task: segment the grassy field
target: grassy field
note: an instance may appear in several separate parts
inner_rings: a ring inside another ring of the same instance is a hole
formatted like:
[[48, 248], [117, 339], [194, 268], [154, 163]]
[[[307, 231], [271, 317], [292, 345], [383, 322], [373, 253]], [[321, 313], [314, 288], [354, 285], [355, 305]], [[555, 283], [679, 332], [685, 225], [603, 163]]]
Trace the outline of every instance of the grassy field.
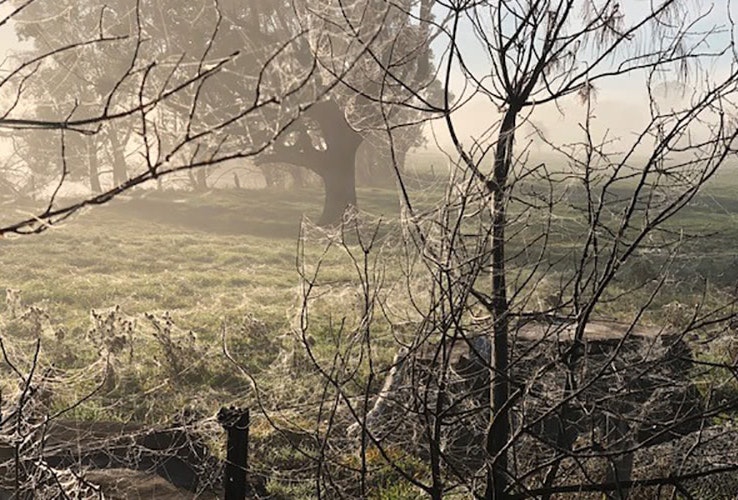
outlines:
[[[316, 219], [321, 207], [320, 191], [223, 190], [200, 195], [182, 192], [155, 192], [116, 201], [107, 206], [93, 209], [66, 224], [41, 235], [3, 240], [1, 244], [0, 287], [20, 290], [24, 304], [41, 306], [48, 315], [47, 329], [64, 331], [63, 342], [76, 343], [81, 353], [90, 336], [90, 310], [119, 306], [121, 313], [147, 324], [143, 314], [170, 314], [178, 332], [193, 332], [200, 346], [217, 358], [222, 327], [247, 330], [261, 323], [268, 333], [259, 349], [247, 335], [233, 335], [234, 343], [248, 353], [252, 369], [270, 360], [269, 349], [278, 349], [279, 340], [294, 327], [301, 304], [297, 261], [299, 232], [303, 216]], [[704, 278], [723, 289], [735, 286], [738, 274], [734, 242], [738, 240], [738, 204], [723, 179], [694, 202], [669, 226], [690, 235], [707, 234], [711, 237], [688, 239], [672, 271], [681, 275], [680, 285], [672, 292], [686, 294]], [[360, 189], [359, 196], [362, 211], [386, 221], [381, 227], [382, 257], [387, 288], [401, 278], [400, 270], [388, 265], [387, 259], [401, 252], [389, 244], [398, 212], [397, 195], [391, 189]], [[326, 304], [326, 315], [338, 320], [341, 314], [330, 307], [356, 307], [346, 292], [357, 286], [355, 270], [347, 253], [334, 248], [321, 265], [322, 283], [333, 297]], [[576, 223], [557, 221], [551, 243], [552, 255], [574, 244], [574, 235], [580, 232]], [[644, 255], [630, 264], [632, 273], [652, 272], [656, 267], [653, 255]], [[323, 241], [304, 246], [306, 264], [317, 262], [324, 249]], [[95, 355], [92, 349], [77, 365], [81, 366]]]
[[[42, 337], [42, 366], [66, 371], [50, 382], [54, 409], [63, 409], [78, 400], [107, 374], [104, 390], [70, 413], [82, 419], [131, 419], [160, 423], [184, 407], [212, 416], [221, 405], [247, 405], [251, 403], [250, 381], [224, 357], [222, 342], [225, 333], [230, 352], [251, 374], [290, 363], [301, 304], [298, 246], [302, 217], [317, 218], [323, 205], [320, 191], [307, 189], [300, 191], [225, 190], [202, 194], [179, 192], [149, 192], [93, 209], [42, 235], [1, 240], [0, 287], [19, 290], [23, 306], [37, 306], [40, 312], [13, 318], [8, 304], [0, 305], [1, 325], [13, 361], [28, 368], [35, 338]], [[318, 235], [301, 248], [307, 268], [320, 261], [321, 290], [313, 304], [310, 333], [332, 345], [329, 336], [354, 329], [358, 316], [356, 271], [347, 252], [335, 244], [326, 252], [327, 239]], [[398, 214], [397, 194], [388, 189], [366, 189], [359, 192], [361, 207], [373, 221], [384, 220], [373, 259], [385, 259], [398, 253], [387, 248]], [[399, 279], [399, 270], [388, 264], [385, 278], [389, 286]], [[86, 383], [74, 386], [63, 379], [87, 373]], [[308, 383], [288, 395], [299, 398], [299, 391], [312, 392]], [[394, 353], [388, 350], [377, 359], [388, 363]], [[17, 389], [11, 380], [4, 389], [12, 393]], [[92, 320], [90, 310], [97, 311], [104, 316]], [[129, 332], [125, 322], [136, 323]], [[173, 326], [162, 328], [170, 317]], [[104, 370], [102, 357], [110, 362]], [[387, 328], [378, 321], [375, 329]]]
[[[0, 331], [10, 359], [23, 371], [29, 368], [36, 338], [41, 338], [42, 383], [52, 395], [48, 404], [52, 410], [63, 410], [94, 390], [96, 395], [67, 413], [78, 418], [163, 422], [183, 408], [191, 408], [210, 424], [219, 406], [253, 404], [252, 382], [239, 370], [266, 374], [264, 381], [274, 400], [297, 402], [309, 399], [316, 387], [309, 381], [286, 386], [285, 375], [295, 368], [294, 337], [300, 317], [301, 297], [298, 254], [303, 251], [307, 267], [321, 261], [321, 288], [311, 319], [317, 350], [328, 349], [355, 328], [361, 306], [357, 302], [357, 273], [349, 253], [335, 245], [326, 253], [326, 239], [318, 237], [301, 248], [298, 243], [303, 215], [316, 220], [321, 208], [321, 192], [309, 189], [298, 191], [270, 191], [224, 190], [201, 194], [174, 192], [138, 194], [86, 212], [67, 224], [36, 236], [0, 240], [0, 287], [19, 290], [23, 308], [11, 301], [0, 307]], [[657, 307], [675, 301], [690, 303], [699, 298], [699, 281], [707, 278], [721, 293], [735, 286], [738, 273], [734, 244], [738, 239], [738, 203], [724, 181], [710, 188], [670, 226], [687, 234], [712, 234], [709, 238], [689, 239], [673, 270], [677, 280]], [[383, 270], [382, 281], [388, 306], [401, 318], [404, 308], [411, 309], [402, 287], [402, 252], [396, 243], [398, 203], [395, 191], [377, 188], [359, 190], [360, 205], [372, 221], [383, 220], [379, 243], [367, 264]], [[551, 251], [572, 246], [578, 225], [558, 221]], [[286, 463], [297, 460], [286, 448], [263, 444], [265, 462]], [[645, 254], [630, 264], [633, 276], [654, 271], [654, 256]], [[382, 335], [378, 335], [377, 361], [386, 367], [395, 349], [382, 349]], [[5, 376], [0, 389], [4, 395], [17, 391], [17, 381]], [[241, 368], [233, 366], [222, 353], [224, 337], [230, 353]], [[429, 207], [440, 192], [431, 190], [422, 203]], [[388, 325], [379, 318], [374, 329], [387, 334]], [[405, 311], [407, 321], [418, 320], [412, 311]], [[354, 240], [346, 247], [360, 253]], [[91, 318], [90, 310], [98, 311], [98, 318]]]
[[[201, 426], [220, 437], [215, 415], [221, 406], [252, 406], [255, 400], [251, 382], [241, 369], [257, 375], [273, 406], [294, 405], [314, 396], [314, 382], [301, 376], [293, 348], [301, 304], [297, 254], [303, 252], [307, 267], [321, 261], [321, 287], [310, 329], [327, 346], [342, 333], [349, 335], [359, 314], [356, 296], [356, 272], [346, 252], [336, 245], [326, 251], [326, 240], [319, 237], [298, 249], [302, 217], [318, 218], [323, 200], [317, 189], [296, 192], [235, 190], [198, 194], [178, 192], [152, 193], [122, 199], [80, 215], [73, 221], [37, 236], [1, 240], [0, 287], [19, 290], [21, 305], [12, 298], [0, 307], [0, 333], [10, 361], [24, 373], [29, 372], [36, 339], [41, 339], [41, 355], [36, 383], [50, 396], [44, 402], [51, 412], [67, 410], [65, 416], [88, 420], [108, 420], [164, 423], [186, 408], [198, 416]], [[305, 466], [303, 459], [262, 421], [254, 422], [255, 469], [262, 463], [271, 470]], [[361, 207], [376, 219], [395, 220], [399, 212], [396, 193], [382, 189], [367, 189], [359, 192]], [[17, 396], [18, 383], [6, 364], [1, 364], [0, 392]], [[382, 242], [391, 240], [392, 221], [381, 227]], [[388, 349], [378, 355], [377, 362], [386, 365], [395, 353]], [[224, 337], [231, 357], [240, 365], [235, 367], [223, 354]], [[288, 487], [286, 497], [301, 496]], [[389, 272], [387, 278], [390, 283], [399, 277]], [[295, 418], [294, 411], [283, 418]]]

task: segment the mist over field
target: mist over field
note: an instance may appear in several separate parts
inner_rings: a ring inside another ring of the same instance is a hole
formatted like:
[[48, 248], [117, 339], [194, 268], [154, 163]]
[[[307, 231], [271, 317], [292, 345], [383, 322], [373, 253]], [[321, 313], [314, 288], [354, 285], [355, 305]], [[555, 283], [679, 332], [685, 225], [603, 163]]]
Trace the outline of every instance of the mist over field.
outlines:
[[382, 0], [53, 0], [8, 0], [0, 9], [0, 498], [406, 499], [733, 498], [737, 495], [738, 231], [738, 55], [734, 48], [736, 9], [730, 2], [571, 0], [492, 1]]

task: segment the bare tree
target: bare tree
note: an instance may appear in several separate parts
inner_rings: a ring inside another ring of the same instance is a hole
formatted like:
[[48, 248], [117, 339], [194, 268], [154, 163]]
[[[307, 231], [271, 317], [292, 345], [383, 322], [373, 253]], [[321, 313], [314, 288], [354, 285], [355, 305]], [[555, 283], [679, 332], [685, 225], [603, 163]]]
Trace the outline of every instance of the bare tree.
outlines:
[[[736, 75], [731, 69], [725, 78], [698, 88], [685, 108], [664, 110], [651, 98], [649, 118], [632, 144], [613, 146], [593, 136], [591, 108], [597, 86], [607, 79], [628, 75], [645, 80], [645, 90], [651, 96], [662, 71], [688, 78], [693, 62], [719, 59], [726, 50], [709, 51], [702, 46], [706, 36], [695, 27], [701, 18], [685, 11], [677, 1], [656, 3], [644, 15], [631, 14], [616, 2], [533, 2], [526, 4], [460, 2], [448, 5], [454, 16], [450, 28], [452, 48], [447, 59], [447, 86], [451, 84], [454, 60], [474, 89], [496, 104], [502, 113], [494, 141], [467, 148], [456, 133], [452, 113], [446, 113], [447, 128], [462, 163], [485, 186], [479, 195], [490, 198], [490, 226], [484, 237], [488, 238], [491, 292], [473, 285], [470, 293], [490, 312], [492, 324], [491, 408], [486, 450], [490, 460], [486, 497], [503, 499], [511, 482], [518, 479], [508, 459], [516, 435], [526, 426], [513, 418], [515, 402], [525, 386], [513, 377], [511, 349], [515, 344], [511, 322], [516, 314], [529, 313], [523, 293], [536, 279], [536, 270], [549, 259], [535, 262], [527, 271], [505, 252], [512, 244], [507, 232], [515, 229], [521, 216], [535, 214], [536, 204], [541, 202], [549, 214], [561, 189], [556, 172], [546, 165], [530, 165], [523, 151], [515, 153], [516, 132], [531, 110], [577, 95], [586, 106], [582, 142], [566, 149], [565, 156], [571, 176], [579, 181], [566, 203], [586, 217], [586, 237], [574, 251], [576, 272], [564, 278], [555, 307], [532, 312], [562, 315], [573, 324], [573, 344], [561, 355], [568, 372], [561, 389], [560, 417], [563, 424], [556, 441], [558, 455], [574, 445], [567, 428], [575, 397], [583, 390], [577, 371], [588, 326], [630, 256], [657, 233], [661, 249], [674, 248], [679, 238], [670, 238], [659, 228], [692, 199], [732, 151], [736, 130], [720, 117], [731, 106], [730, 95], [736, 83]], [[456, 41], [461, 24], [475, 31], [494, 70], [490, 79], [481, 79], [465, 60]], [[548, 186], [548, 196], [536, 192], [537, 187], [524, 187], [526, 180], [538, 178]], [[538, 236], [543, 253], [556, 228], [548, 226]], [[527, 208], [509, 218], [509, 206], [519, 200]], [[492, 172], [483, 172], [480, 161], [489, 153], [492, 157]], [[622, 194], [617, 183], [633, 178], [631, 191]], [[551, 485], [559, 464], [552, 463], [544, 484]], [[517, 286], [510, 287], [510, 262], [517, 268], [512, 272]], [[636, 314], [626, 334], [635, 328], [642, 313]], [[651, 141], [645, 152], [639, 149], [645, 139]], [[651, 297], [636, 310], [646, 310]], [[702, 131], [699, 141], [691, 138]], [[659, 285], [650, 289], [657, 295]]]
[[[574, 492], [623, 498], [635, 490], [650, 495], [699, 495], [701, 477], [736, 471], [735, 454], [711, 447], [733, 433], [713, 423], [717, 415], [734, 415], [735, 396], [715, 398], [718, 385], [732, 379], [732, 360], [704, 361], [705, 348], [694, 340], [732, 335], [735, 297], [710, 283], [693, 292], [696, 305], [682, 321], [664, 321], [664, 304], [674, 300], [674, 284], [685, 279], [673, 265], [690, 238], [672, 225], [677, 214], [695, 200], [735, 150], [734, 96], [738, 75], [729, 42], [700, 13], [668, 0], [638, 10], [613, 2], [437, 2], [439, 22], [417, 17], [447, 41], [443, 72], [445, 103], [428, 102], [408, 84], [405, 106], [423, 109], [428, 118], [440, 116], [452, 147], [447, 153], [453, 170], [444, 200], [436, 211], [420, 210], [397, 167], [406, 218], [400, 232], [391, 236], [403, 240], [405, 262], [388, 259], [380, 225], [356, 221], [327, 239], [326, 253], [338, 248], [356, 268], [356, 315], [340, 315], [327, 327], [336, 344], [328, 353], [314, 349], [315, 319], [324, 311], [320, 265], [302, 265], [304, 300], [297, 341], [322, 388], [315, 396], [314, 448], [300, 448], [316, 462], [316, 492], [368, 495], [375, 454], [404, 482], [436, 499], [458, 490], [480, 498], [543, 497]], [[626, 76], [640, 83], [646, 118], [618, 136], [596, 116], [598, 88], [603, 95]], [[465, 107], [491, 102], [488, 129], [467, 141], [456, 128]], [[561, 142], [534, 124], [547, 107], [566, 115], [577, 139]], [[399, 298], [384, 290], [384, 275], [399, 264], [407, 284], [401, 293], [414, 312], [403, 318], [391, 304]], [[355, 430], [360, 459], [353, 467], [340, 462], [345, 428]], [[665, 81], [683, 81], [689, 95], [668, 102], [661, 97]], [[524, 124], [548, 157], [539, 161], [521, 138]], [[389, 64], [383, 64], [383, 82], [402, 85], [403, 77]], [[377, 362], [381, 344], [401, 347], [394, 359]], [[396, 105], [384, 94], [356, 88], [366, 100]], [[333, 24], [352, 37], [350, 14], [341, 14]], [[687, 453], [682, 461], [662, 455], [664, 446]], [[385, 114], [385, 128], [389, 137], [396, 124]], [[722, 67], [717, 75], [702, 69], [713, 63]], [[423, 462], [422, 473], [414, 468], [413, 456]], [[487, 65], [475, 61], [481, 50]], [[701, 386], [706, 378], [722, 381]]]

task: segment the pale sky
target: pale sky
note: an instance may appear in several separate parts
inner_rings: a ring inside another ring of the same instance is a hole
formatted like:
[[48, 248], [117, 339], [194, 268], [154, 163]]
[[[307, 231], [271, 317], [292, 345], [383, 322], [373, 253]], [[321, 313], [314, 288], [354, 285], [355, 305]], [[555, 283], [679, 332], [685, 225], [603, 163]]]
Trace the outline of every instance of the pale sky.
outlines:
[[[647, 96], [644, 74], [640, 73], [625, 77], [612, 78], [596, 84], [596, 97], [593, 104], [594, 112], [593, 128], [600, 137], [607, 133], [609, 137], [622, 137], [626, 142], [635, 129], [644, 126], [648, 117]], [[584, 118], [585, 107], [574, 97], [557, 106], [552, 104], [538, 107], [532, 116], [532, 120], [551, 139], [558, 143], [579, 140], [583, 137], [578, 125]], [[738, 6], [725, 0], [720, 0], [714, 3], [695, 0], [686, 0], [686, 18], [692, 20], [705, 15], [693, 30], [702, 31], [723, 26], [723, 33], [711, 36], [710, 49], [727, 46], [730, 39], [727, 14], [729, 8], [738, 22]], [[481, 97], [470, 102], [453, 117], [459, 133], [464, 138], [478, 137], [499, 115], [495, 107]], [[461, 29], [459, 44], [465, 50], [465, 59], [477, 76], [482, 76], [490, 72], [487, 57], [479, 47], [470, 29]], [[702, 67], [692, 74], [697, 83], [690, 81], [689, 90], [706, 78], [727, 74], [731, 58], [725, 57], [720, 60], [714, 60], [706, 67]], [[648, 13], [650, 2], [646, 0], [621, 0], [621, 10], [628, 20], [638, 18]], [[662, 103], [670, 106], [690, 97], [672, 91], [669, 96], [661, 96]], [[455, 71], [452, 88], [456, 94], [461, 94], [463, 81], [459, 73]], [[442, 143], [444, 142], [443, 126], [439, 124], [434, 127]], [[664, 81], [674, 81], [676, 76], [664, 75]]]

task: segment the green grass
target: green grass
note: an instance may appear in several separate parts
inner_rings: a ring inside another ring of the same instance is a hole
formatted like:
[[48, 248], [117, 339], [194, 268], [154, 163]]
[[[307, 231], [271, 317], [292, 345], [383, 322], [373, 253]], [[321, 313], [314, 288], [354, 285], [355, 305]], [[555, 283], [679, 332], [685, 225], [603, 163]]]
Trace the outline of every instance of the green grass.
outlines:
[[[206, 412], [215, 411], [219, 405], [242, 400], [248, 383], [221, 354], [221, 336], [225, 327], [232, 354], [254, 374], [271, 365], [287, 348], [284, 340], [292, 338], [300, 306], [299, 276], [297, 267], [298, 239], [303, 213], [315, 219], [321, 208], [321, 194], [313, 189], [296, 192], [268, 191], [217, 191], [204, 196], [187, 193], [154, 193], [117, 201], [81, 215], [74, 220], [38, 236], [7, 239], [1, 242], [0, 288], [20, 289], [24, 304], [42, 306], [50, 318], [43, 327], [43, 362], [60, 367], [83, 367], [99, 358], [100, 342], [90, 340], [90, 311], [120, 306], [120, 316], [137, 321], [134, 337], [125, 341], [137, 353], [132, 361], [123, 352], [111, 354], [114, 376], [106, 382], [106, 396], [77, 413], [124, 418], [159, 420], [169, 417], [181, 404], [193, 405]], [[343, 316], [350, 320], [343, 326], [347, 333], [356, 326], [355, 272], [345, 253], [335, 246], [321, 260], [321, 285], [331, 292], [316, 300], [310, 333], [320, 340], [334, 337]], [[165, 355], [166, 347], [144, 315], [170, 313], [175, 326], [171, 336], [178, 342], [194, 332], [196, 356], [188, 360], [184, 347], [178, 355], [195, 365], [185, 374], [171, 373], [172, 363]], [[397, 196], [390, 190], [373, 189], [359, 192], [363, 207], [379, 217], [397, 217]], [[11, 319], [4, 310], [4, 332], [19, 342], [39, 334], [29, 320]], [[319, 239], [304, 245], [305, 261], [309, 267], [320, 259], [326, 244]], [[57, 407], [71, 402], [84, 391], [58, 398]], [[64, 330], [63, 340], [56, 339], [54, 331]], [[328, 348], [319, 342], [315, 351], [326, 352]], [[101, 380], [103, 372], [91, 374], [91, 379]]]
[[[303, 248], [307, 270], [321, 261], [320, 286], [313, 302], [308, 332], [317, 357], [330, 360], [338, 345], [344, 346], [355, 337], [361, 310], [356, 272], [349, 255], [335, 244], [324, 254], [327, 239], [318, 233], [302, 247], [298, 245], [302, 216], [317, 220], [322, 203], [320, 191], [309, 189], [298, 191], [220, 191], [202, 195], [179, 192], [154, 193], [123, 199], [85, 213], [66, 224], [38, 236], [0, 240], [0, 288], [20, 289], [24, 304], [42, 306], [49, 319], [12, 318], [7, 305], [0, 304], [0, 331], [13, 361], [27, 370], [36, 336], [42, 338], [42, 365], [64, 373], [44, 381], [55, 395], [52, 407], [60, 410], [101, 386], [94, 396], [68, 414], [76, 418], [163, 421], [185, 406], [210, 416], [222, 405], [253, 405], [254, 396], [250, 380], [224, 358], [221, 343], [224, 333], [229, 350], [244, 371], [265, 376], [260, 380], [271, 403], [286, 401], [302, 403], [316, 398], [319, 379], [305, 375], [306, 358], [294, 341], [301, 306], [297, 254]], [[724, 183], [699, 198], [669, 225], [686, 233], [714, 233], [713, 237], [688, 239], [673, 271], [679, 284], [667, 288], [650, 317], [662, 322], [661, 308], [676, 300], [689, 304], [700, 297], [692, 283], [695, 277], [707, 277], [718, 295], [738, 280], [733, 247], [738, 238], [738, 205]], [[402, 250], [396, 245], [398, 202], [394, 190], [374, 188], [358, 190], [360, 207], [372, 217], [381, 218], [380, 244], [369, 258], [369, 264], [384, 270], [382, 298], [394, 313], [415, 322], [419, 317], [410, 307], [402, 281]], [[551, 260], [577, 249], [582, 232], [582, 216], [562, 208], [558, 213], [548, 252]], [[379, 313], [372, 327], [377, 367], [385, 367], [396, 351], [388, 326]], [[284, 443], [255, 461], [268, 469], [311, 467]], [[378, 464], [376, 498], [417, 498], [417, 491], [402, 485]], [[645, 254], [627, 265], [623, 278], [614, 283], [612, 295], [628, 289], [629, 283], [653, 271], [659, 259]], [[120, 306], [116, 321], [135, 320], [136, 326], [130, 333], [118, 322], [109, 332], [92, 326], [89, 310]], [[643, 295], [628, 294], [620, 301], [603, 305], [602, 312], [614, 316], [638, 307]], [[145, 314], [170, 315], [175, 326], [162, 335]], [[511, 246], [509, 256], [522, 249], [522, 238], [544, 227], [538, 218]], [[18, 386], [2, 369], [2, 395], [12, 393]], [[440, 198], [440, 189], [420, 194], [422, 209]], [[254, 446], [268, 449], [275, 436], [266, 433]], [[359, 368], [355, 390], [368, 380], [367, 367]], [[564, 260], [552, 273], [564, 273], [570, 261]], [[347, 248], [360, 255], [354, 236]], [[376, 391], [383, 381], [375, 378], [372, 389]], [[284, 418], [301, 418], [295, 412]]]
[[[218, 191], [203, 195], [179, 192], [152, 192], [122, 200], [84, 213], [69, 223], [38, 236], [2, 240], [1, 244], [0, 287], [21, 289], [24, 303], [44, 305], [55, 325], [66, 328], [68, 341], [83, 342], [89, 323], [89, 310], [117, 306], [129, 316], [168, 311], [181, 331], [193, 330], [203, 344], [218, 345], [223, 325], [239, 325], [247, 315], [265, 323], [275, 339], [292, 331], [299, 311], [298, 239], [302, 215], [316, 219], [322, 204], [320, 191], [308, 189], [299, 191]], [[705, 277], [718, 286], [728, 286], [738, 280], [733, 244], [738, 238], [738, 207], [723, 180], [716, 189], [711, 188], [669, 225], [688, 234], [715, 233], [712, 237], [688, 240], [674, 266], [685, 284], [697, 277]], [[336, 329], [342, 316], [356, 316], [359, 306], [354, 290], [357, 285], [356, 272], [347, 254], [334, 246], [321, 263], [321, 283], [327, 292], [314, 303], [313, 330]], [[385, 220], [379, 235], [390, 243], [398, 209], [397, 195], [393, 190], [374, 188], [358, 191], [362, 210]], [[559, 210], [547, 253], [552, 261], [577, 248], [582, 222], [574, 213]], [[389, 264], [400, 255], [399, 249], [387, 243], [380, 254], [371, 256], [385, 271], [385, 289], [400, 281], [400, 268]], [[628, 273], [636, 277], [655, 270], [658, 259], [648, 255], [630, 263], [620, 287], [627, 289]], [[304, 246], [307, 267], [318, 261], [324, 249], [324, 241], [317, 240]], [[671, 292], [687, 295], [693, 293], [688, 285], [670, 287]], [[441, 195], [437, 192], [423, 195], [426, 206]], [[508, 256], [522, 248], [521, 237], [511, 246]], [[249, 342], [236, 338], [236, 347]], [[535, 224], [525, 231], [535, 234]], [[663, 298], [664, 303], [674, 300], [674, 296]], [[354, 241], [349, 247], [359, 253]], [[568, 264], [563, 259], [559, 272]]]

